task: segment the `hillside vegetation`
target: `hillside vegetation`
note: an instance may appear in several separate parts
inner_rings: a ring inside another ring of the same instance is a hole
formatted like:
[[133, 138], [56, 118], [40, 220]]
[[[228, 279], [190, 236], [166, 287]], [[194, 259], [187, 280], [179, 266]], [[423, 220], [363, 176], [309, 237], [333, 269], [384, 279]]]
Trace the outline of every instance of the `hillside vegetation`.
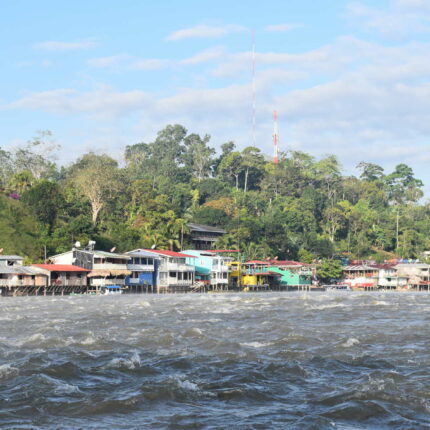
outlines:
[[397, 165], [393, 172], [385, 172], [380, 166], [365, 162], [359, 164], [360, 177], [342, 175], [340, 165], [334, 154], [318, 160], [305, 152], [293, 151], [281, 155], [278, 166], [267, 160], [258, 148], [248, 147], [239, 152], [233, 142], [224, 143], [219, 154], [210, 146], [210, 137], [190, 133], [181, 125], [169, 125], [159, 132], [154, 142], [134, 144], [126, 147], [123, 160], [115, 160], [104, 154], [86, 153], [67, 168], [53, 164], [43, 135], [16, 151], [8, 152], [0, 149], [0, 246], [6, 253], [21, 254], [35, 261], [43, 258], [45, 245], [49, 255], [70, 249], [75, 240], [85, 244], [91, 239], [96, 240], [99, 249], [123, 251], [139, 247], [152, 247], [176, 250], [187, 246], [187, 225], [190, 221], [223, 227], [229, 232], [217, 244], [219, 248], [241, 248], [248, 258], [278, 257], [282, 259], [299, 259], [305, 262], [340, 255], [381, 260], [395, 256], [415, 258], [424, 250], [429, 249], [430, 205], [421, 203], [423, 183], [415, 177], [412, 169], [404, 164]]

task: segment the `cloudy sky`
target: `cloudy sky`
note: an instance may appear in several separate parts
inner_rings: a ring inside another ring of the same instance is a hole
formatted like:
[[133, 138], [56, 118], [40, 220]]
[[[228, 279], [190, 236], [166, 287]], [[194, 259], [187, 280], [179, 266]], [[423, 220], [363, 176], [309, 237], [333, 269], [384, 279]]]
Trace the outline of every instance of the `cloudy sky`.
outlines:
[[240, 148], [252, 144], [252, 35], [254, 31], [256, 51], [256, 143], [265, 152], [271, 154], [272, 110], [279, 110], [280, 150], [298, 149], [320, 156], [331, 153], [337, 154], [347, 173], [357, 173], [354, 167], [362, 160], [375, 162], [390, 170], [398, 163], [405, 162], [430, 186], [430, 0], [396, 0], [328, 1], [303, 0], [251, 2], [240, 0], [195, 1], [187, 0], [154, 1], [124, 0], [120, 2], [77, 0], [72, 2], [15, 0], [2, 3], [0, 17], [0, 62], [1, 66], [0, 99], [1, 148], [12, 148], [34, 136], [37, 130], [51, 130], [61, 146], [60, 162], [67, 163], [86, 151], [106, 152], [120, 158], [125, 145], [154, 139], [156, 132], [169, 123], [181, 123], [191, 132], [212, 134], [211, 144], [217, 148], [226, 141], [234, 140]]

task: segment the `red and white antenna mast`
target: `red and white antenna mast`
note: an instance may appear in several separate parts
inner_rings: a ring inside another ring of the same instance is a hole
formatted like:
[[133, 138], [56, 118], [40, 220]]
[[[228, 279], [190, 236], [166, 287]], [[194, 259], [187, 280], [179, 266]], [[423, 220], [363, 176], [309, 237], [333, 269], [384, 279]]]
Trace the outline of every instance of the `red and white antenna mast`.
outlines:
[[256, 83], [255, 72], [256, 74], [255, 67], [256, 60], [255, 55], [255, 32], [253, 29], [252, 34], [252, 134], [253, 146], [256, 147]]
[[273, 137], [274, 155], [273, 160], [276, 165], [279, 163], [279, 148], [278, 144], [279, 140], [278, 127], [278, 114], [276, 110], [274, 110], [273, 113], [274, 128], [273, 133]]

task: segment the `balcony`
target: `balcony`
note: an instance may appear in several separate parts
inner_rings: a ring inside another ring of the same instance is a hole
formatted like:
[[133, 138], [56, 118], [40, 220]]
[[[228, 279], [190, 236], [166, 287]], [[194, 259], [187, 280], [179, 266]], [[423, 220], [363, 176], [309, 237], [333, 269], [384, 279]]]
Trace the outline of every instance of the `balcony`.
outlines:
[[154, 269], [154, 264], [128, 264], [127, 267], [127, 269], [131, 271], [142, 272], [152, 272], [156, 269]]
[[226, 273], [224, 272], [229, 272], [231, 271], [230, 267], [232, 266], [218, 265], [213, 265], [212, 267], [212, 271], [217, 272], [221, 272]]
[[[0, 287], [9, 287], [30, 286], [39, 286], [40, 282], [37, 282], [37, 284], [35, 280], [28, 279], [30, 280], [18, 280], [0, 279]], [[42, 287], [44, 284], [43, 282]]]
[[192, 280], [178, 280], [174, 278], [168, 278], [170, 279], [160, 281], [159, 284], [160, 287], [164, 287], [181, 286], [190, 286], [195, 282]]
[[98, 286], [117, 285], [124, 285], [126, 281], [122, 278], [109, 279], [99, 278], [90, 278], [90, 285], [93, 286]]
[[103, 263], [102, 263], [98, 264], [93, 264], [93, 270], [128, 270], [128, 268], [126, 264]]
[[194, 266], [189, 265], [184, 263], [179, 263], [163, 262], [159, 267], [159, 271], [164, 271], [164, 272], [168, 271], [189, 272], [194, 272]]

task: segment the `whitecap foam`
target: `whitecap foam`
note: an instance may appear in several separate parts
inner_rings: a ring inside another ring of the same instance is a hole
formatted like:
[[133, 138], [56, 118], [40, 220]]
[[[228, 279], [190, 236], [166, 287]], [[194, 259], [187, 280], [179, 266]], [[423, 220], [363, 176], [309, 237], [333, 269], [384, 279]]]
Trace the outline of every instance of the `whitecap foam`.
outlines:
[[28, 338], [28, 342], [36, 342], [45, 340], [45, 336], [41, 333], [36, 333], [34, 334]]
[[270, 342], [263, 342], [253, 341], [255, 342], [241, 343], [239, 344], [242, 346], [244, 346], [254, 348], [260, 348], [272, 345], [272, 343]]
[[341, 346], [347, 348], [360, 344], [360, 341], [358, 339], [354, 338], [348, 338], [345, 342], [341, 344]]
[[9, 377], [14, 377], [18, 375], [19, 373], [19, 369], [12, 366], [13, 365], [7, 364], [2, 364], [4, 365], [0, 365], [0, 380], [3, 379], [5, 379]]
[[126, 368], [132, 370], [138, 368], [141, 364], [141, 360], [139, 355], [137, 351], [136, 351], [129, 357], [131, 358], [125, 358], [121, 357], [112, 359], [105, 367], [110, 368]]
[[194, 383], [187, 380], [182, 380], [178, 379], [177, 382], [179, 387], [182, 389], [190, 391], [198, 391], [199, 389], [198, 385]]

